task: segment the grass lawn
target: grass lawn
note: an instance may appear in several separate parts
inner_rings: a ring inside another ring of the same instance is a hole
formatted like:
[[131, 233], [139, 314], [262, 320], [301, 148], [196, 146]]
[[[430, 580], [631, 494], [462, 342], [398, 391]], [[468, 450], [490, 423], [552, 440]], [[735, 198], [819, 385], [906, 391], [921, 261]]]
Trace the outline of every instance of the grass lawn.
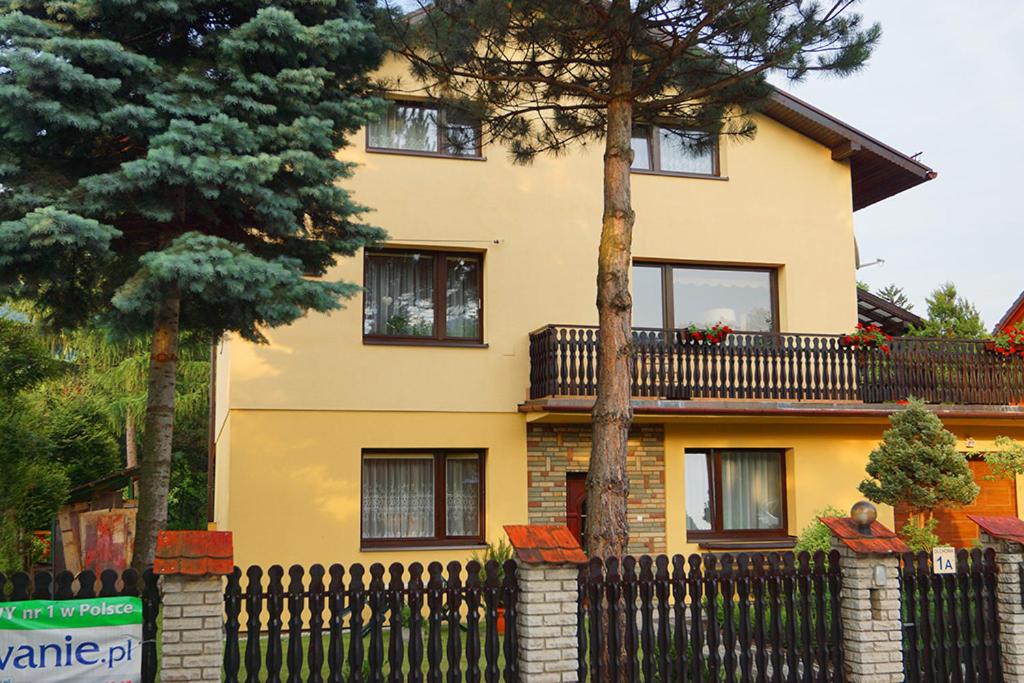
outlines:
[[[446, 673], [449, 668], [447, 653], [448, 626], [441, 626], [441, 670]], [[310, 638], [308, 634], [302, 634], [303, 661], [300, 676], [305, 680], [309, 674], [308, 657]], [[239, 680], [244, 680], [247, 672], [245, 665], [245, 637], [243, 631], [240, 635], [239, 643], [241, 664], [239, 674]], [[388, 663], [388, 649], [390, 641], [390, 631], [384, 630], [382, 639], [383, 643], [384, 661], [383, 673], [387, 675], [390, 671]], [[281, 643], [283, 667], [282, 673], [290, 673], [287, 662], [288, 644], [288, 635], [282, 632]], [[370, 635], [363, 638], [363, 666], [364, 674], [369, 672], [369, 657]], [[462, 648], [459, 669], [464, 672], [469, 668], [465, 650], [468, 633], [462, 632]], [[345, 656], [344, 674], [347, 679], [349, 669], [347, 663], [350, 650], [350, 634], [346, 631], [343, 637]], [[408, 632], [403, 634], [403, 673], [409, 673], [408, 651]], [[322, 641], [325, 661], [321, 671], [326, 679], [328, 669], [326, 655], [330, 640], [329, 635], [324, 634]], [[483, 627], [480, 631], [480, 647], [481, 653], [478, 664], [482, 675], [485, 664]], [[503, 636], [499, 636], [498, 666], [499, 672], [503, 669], [505, 662], [503, 651]], [[266, 672], [265, 664], [267, 641], [265, 636], [260, 639], [261, 657], [263, 661], [262, 672]], [[426, 654], [427, 648], [427, 634], [424, 628], [423, 642], [424, 661], [422, 671], [427, 672]]]

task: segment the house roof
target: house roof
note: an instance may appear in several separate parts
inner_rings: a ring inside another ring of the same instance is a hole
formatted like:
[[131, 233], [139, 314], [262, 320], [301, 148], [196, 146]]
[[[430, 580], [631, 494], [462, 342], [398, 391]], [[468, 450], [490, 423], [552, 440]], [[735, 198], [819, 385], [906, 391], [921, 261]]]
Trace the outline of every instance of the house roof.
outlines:
[[768, 116], [831, 149], [833, 159], [837, 161], [849, 159], [850, 163], [854, 211], [863, 208], [937, 177], [937, 172], [926, 165], [784, 91], [777, 89], [763, 112]]
[[1024, 322], [1024, 290], [1007, 311], [996, 326], [994, 331], [998, 332], [1015, 324], [1020, 322]]
[[70, 489], [66, 502], [76, 502], [90, 500], [94, 495], [122, 489], [131, 484], [139, 475], [140, 468], [137, 466], [118, 471], [92, 481], [78, 485]]
[[900, 336], [906, 333], [911, 326], [922, 324], [922, 319], [909, 311], [865, 290], [858, 288], [857, 292], [858, 306], [858, 318], [860, 322], [866, 324], [875, 323], [881, 326], [885, 333], [895, 336]]

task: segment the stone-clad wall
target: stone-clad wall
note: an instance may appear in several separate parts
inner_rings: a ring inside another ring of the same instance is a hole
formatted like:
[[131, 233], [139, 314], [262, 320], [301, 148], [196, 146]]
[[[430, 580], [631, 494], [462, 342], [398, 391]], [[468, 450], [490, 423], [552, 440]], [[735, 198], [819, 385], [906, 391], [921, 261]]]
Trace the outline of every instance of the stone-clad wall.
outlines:
[[[531, 524], [564, 524], [566, 520], [566, 472], [587, 472], [591, 448], [591, 426], [587, 424], [540, 425], [531, 423], [527, 427], [528, 459], [528, 492], [529, 520]], [[664, 432], [662, 425], [634, 425], [629, 438], [628, 472], [630, 479], [629, 515], [630, 533], [629, 552], [637, 554], [666, 553], [665, 506]]]

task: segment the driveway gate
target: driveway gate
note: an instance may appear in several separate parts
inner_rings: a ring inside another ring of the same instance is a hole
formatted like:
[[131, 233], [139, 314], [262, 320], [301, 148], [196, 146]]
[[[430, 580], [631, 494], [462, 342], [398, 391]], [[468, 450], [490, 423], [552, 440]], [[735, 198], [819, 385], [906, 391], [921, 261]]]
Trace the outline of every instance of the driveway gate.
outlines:
[[997, 682], [1002, 680], [998, 615], [996, 605], [997, 573], [994, 550], [962, 549], [956, 553], [957, 563], [956, 574], [933, 574], [931, 556], [927, 553], [907, 554], [900, 558], [900, 575], [905, 673], [907, 682]]

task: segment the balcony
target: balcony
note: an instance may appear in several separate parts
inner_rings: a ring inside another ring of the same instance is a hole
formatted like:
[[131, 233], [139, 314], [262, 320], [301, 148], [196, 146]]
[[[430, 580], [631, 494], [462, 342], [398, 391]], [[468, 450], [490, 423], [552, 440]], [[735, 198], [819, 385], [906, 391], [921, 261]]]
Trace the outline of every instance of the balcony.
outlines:
[[[1024, 403], [1024, 358], [1002, 358], [986, 347], [986, 342], [903, 337], [893, 340], [890, 355], [875, 349], [855, 349], [842, 345], [842, 335], [733, 333], [720, 346], [682, 340], [680, 334], [650, 329], [634, 329], [633, 397], [680, 401], [699, 399], [748, 399], [782, 402], [858, 402], [870, 404], [895, 403], [913, 396], [934, 404], [1005, 406]], [[597, 389], [597, 327], [548, 325], [530, 335], [531, 399], [593, 397]]]

